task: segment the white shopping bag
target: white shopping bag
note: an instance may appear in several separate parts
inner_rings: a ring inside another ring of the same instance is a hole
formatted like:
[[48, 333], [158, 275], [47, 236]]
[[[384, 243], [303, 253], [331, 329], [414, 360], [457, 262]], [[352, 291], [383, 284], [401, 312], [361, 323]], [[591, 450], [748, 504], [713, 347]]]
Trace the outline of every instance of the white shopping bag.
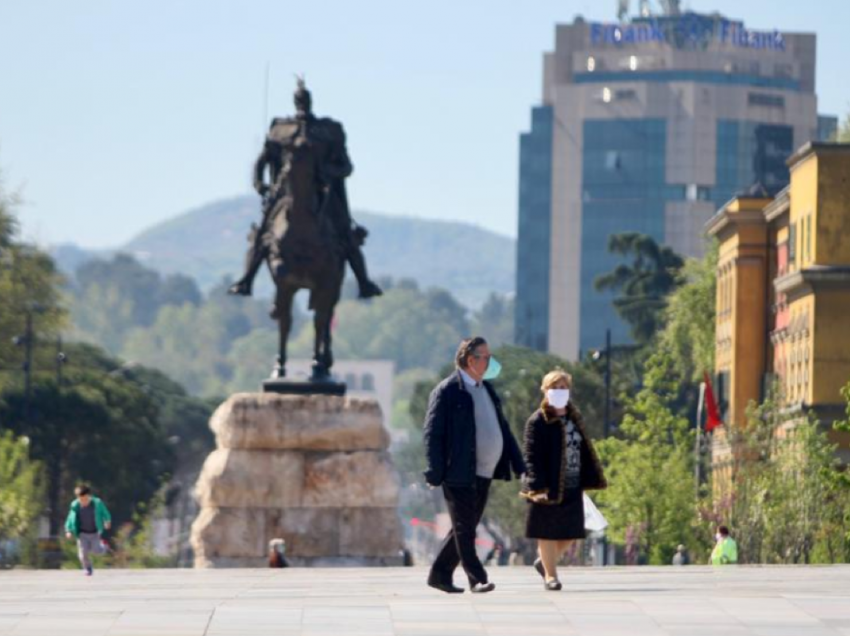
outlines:
[[608, 525], [607, 521], [587, 494], [583, 492], [584, 520], [585, 528], [590, 531], [599, 532], [603, 531]]

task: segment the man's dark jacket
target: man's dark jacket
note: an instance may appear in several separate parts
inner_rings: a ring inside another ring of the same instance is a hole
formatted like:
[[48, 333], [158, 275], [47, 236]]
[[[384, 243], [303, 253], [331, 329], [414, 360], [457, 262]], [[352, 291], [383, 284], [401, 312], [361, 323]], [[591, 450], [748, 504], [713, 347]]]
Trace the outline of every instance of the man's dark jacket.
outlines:
[[[467, 390], [460, 372], [456, 371], [437, 385], [430, 395], [424, 426], [424, 441], [426, 450], [427, 468], [424, 474], [427, 483], [433, 486], [447, 485], [452, 486], [473, 486], [476, 476], [476, 431], [473, 399]], [[509, 481], [511, 477], [511, 467], [517, 476], [525, 472], [525, 467], [519, 447], [502, 412], [501, 402], [491, 384], [483, 381], [495, 408], [504, 441], [502, 455], [494, 472], [493, 478]]]

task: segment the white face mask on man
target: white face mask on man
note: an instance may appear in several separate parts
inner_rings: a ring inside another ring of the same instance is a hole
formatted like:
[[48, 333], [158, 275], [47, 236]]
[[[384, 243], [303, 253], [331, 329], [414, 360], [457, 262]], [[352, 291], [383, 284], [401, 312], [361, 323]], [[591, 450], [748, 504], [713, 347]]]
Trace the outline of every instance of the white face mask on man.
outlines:
[[550, 406], [559, 409], [565, 408], [569, 401], [570, 393], [570, 389], [548, 389], [546, 392], [547, 401]]

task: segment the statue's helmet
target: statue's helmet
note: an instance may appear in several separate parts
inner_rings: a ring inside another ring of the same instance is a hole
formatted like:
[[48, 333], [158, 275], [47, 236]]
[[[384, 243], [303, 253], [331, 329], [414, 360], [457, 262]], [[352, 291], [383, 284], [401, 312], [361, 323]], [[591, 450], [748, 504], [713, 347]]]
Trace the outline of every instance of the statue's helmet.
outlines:
[[307, 88], [303, 77], [297, 77], [297, 87], [294, 96], [294, 104], [298, 113], [307, 114], [311, 113], [312, 105], [311, 93]]

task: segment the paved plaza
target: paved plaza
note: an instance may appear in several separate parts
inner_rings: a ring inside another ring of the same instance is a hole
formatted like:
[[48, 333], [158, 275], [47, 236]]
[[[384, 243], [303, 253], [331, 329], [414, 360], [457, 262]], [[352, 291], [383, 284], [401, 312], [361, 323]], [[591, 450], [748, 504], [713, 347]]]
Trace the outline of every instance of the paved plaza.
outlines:
[[486, 595], [446, 595], [424, 586], [425, 568], [234, 570], [100, 570], [90, 580], [75, 571], [0, 571], [0, 636], [219, 636], [324, 635], [361, 634], [365, 636], [558, 635], [616, 636], [677, 635], [850, 636], [850, 566], [814, 567], [732, 567], [717, 569], [701, 566], [680, 568], [565, 568], [561, 577], [565, 585], [561, 592], [545, 592], [538, 576], [530, 567], [491, 568], [491, 575], [498, 589]]

